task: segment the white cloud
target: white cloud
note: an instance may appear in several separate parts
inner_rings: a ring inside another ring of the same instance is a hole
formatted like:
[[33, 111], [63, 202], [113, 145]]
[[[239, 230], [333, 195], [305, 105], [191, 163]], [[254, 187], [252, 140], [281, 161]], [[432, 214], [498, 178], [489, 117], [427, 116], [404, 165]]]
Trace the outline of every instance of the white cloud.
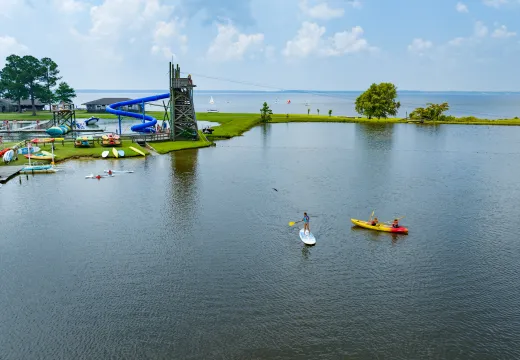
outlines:
[[80, 12], [86, 9], [88, 4], [82, 1], [72, 0], [53, 0], [53, 3], [56, 8], [60, 11], [66, 13], [71, 13]]
[[350, 5], [354, 8], [361, 8], [362, 6], [362, 4], [360, 0], [350, 0], [348, 1], [349, 5]]
[[465, 3], [458, 2], [456, 5], [456, 10], [461, 13], [468, 13], [469, 11], [467, 5], [463, 4]]
[[241, 60], [248, 51], [261, 51], [264, 47], [264, 34], [260, 33], [250, 34], [246, 34], [240, 33], [236, 27], [230, 22], [226, 24], [217, 24], [217, 35], [211, 44], [207, 52], [208, 59], [216, 61]]
[[517, 35], [516, 32], [514, 32], [508, 31], [506, 26], [505, 25], [501, 25], [496, 28], [495, 29], [491, 35], [492, 37], [497, 38], [507, 38], [512, 37]]
[[26, 55], [29, 49], [26, 45], [20, 43], [13, 37], [5, 35], [7, 36], [0, 36], [0, 65], [2, 68], [5, 63], [5, 58], [10, 55], [13, 54], [21, 56], [22, 55]]
[[322, 38], [326, 31], [326, 28], [315, 23], [307, 22], [304, 21], [296, 36], [291, 40], [287, 41], [285, 48], [282, 52], [285, 57], [292, 58], [303, 58], [310, 55], [333, 56], [364, 51], [374, 51], [376, 48], [368, 44], [367, 40], [363, 38], [363, 30], [360, 26], [353, 27], [350, 31], [336, 32], [333, 36], [326, 39]]
[[506, 0], [482, 0], [483, 4], [487, 6], [492, 7], [498, 8], [503, 5], [507, 4], [510, 1]]
[[420, 56], [423, 56], [425, 52], [433, 47], [433, 43], [431, 41], [422, 39], [423, 38], [415, 38], [409, 46], [408, 44], [408, 51], [412, 53], [416, 54]]
[[330, 8], [327, 2], [323, 2], [314, 6], [310, 7], [309, 8], [307, 0], [302, 0], [299, 5], [302, 12], [308, 16], [314, 18], [324, 20], [329, 20], [329, 19], [342, 17], [344, 14], [344, 9], [340, 8]]
[[449, 41], [448, 40], [448, 45], [453, 46], [459, 46], [463, 44], [466, 40], [466, 38], [462, 37], [458, 37], [453, 39]]
[[474, 26], [474, 35], [477, 37], [483, 37], [487, 36], [488, 32], [488, 28], [480, 21], [476, 21], [475, 25]]
[[3, 15], [3, 17], [10, 18], [12, 13], [14, 13], [16, 8], [22, 5], [20, 1], [21, 0], [1, 0], [0, 17], [0, 19]]
[[184, 22], [177, 18], [176, 19], [168, 22], [164, 21], [159, 21], [156, 25], [155, 31], [153, 37], [152, 53], [155, 54], [162, 53], [167, 59], [176, 58], [175, 51], [172, 50], [172, 43], [176, 42], [180, 44], [179, 48], [183, 54], [187, 52], [187, 36], [182, 34], [180, 29], [184, 27]]

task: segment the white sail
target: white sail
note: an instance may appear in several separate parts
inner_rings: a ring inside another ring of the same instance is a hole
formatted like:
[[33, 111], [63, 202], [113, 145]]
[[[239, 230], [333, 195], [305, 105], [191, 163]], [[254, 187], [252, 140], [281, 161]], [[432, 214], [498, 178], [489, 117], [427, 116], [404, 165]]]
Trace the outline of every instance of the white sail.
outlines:
[[212, 104], [214, 104], [214, 101], [211, 95], [209, 103]]

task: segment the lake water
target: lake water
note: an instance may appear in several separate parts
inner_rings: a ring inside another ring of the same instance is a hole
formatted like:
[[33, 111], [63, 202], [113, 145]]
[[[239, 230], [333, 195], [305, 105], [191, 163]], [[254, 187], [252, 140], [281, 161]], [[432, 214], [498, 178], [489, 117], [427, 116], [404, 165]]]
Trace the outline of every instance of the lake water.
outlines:
[[[355, 111], [355, 99], [361, 93], [356, 91], [338, 92], [318, 92], [314, 91], [298, 92], [236, 92], [195, 90], [194, 95], [194, 101], [197, 112], [205, 112], [209, 109], [216, 109], [222, 112], [235, 112], [258, 113], [264, 101], [268, 103], [275, 114], [296, 113], [307, 113], [309, 108], [312, 114], [316, 114], [319, 108], [321, 114], [327, 114], [330, 109], [334, 115], [349, 116], [359, 116]], [[406, 91], [399, 93], [398, 100], [402, 103], [398, 116], [404, 117], [416, 108], [426, 106], [427, 102], [437, 103], [448, 102], [450, 106], [449, 114], [456, 116], [472, 116], [491, 119], [520, 117], [520, 93], [493, 92], [489, 93], [461, 92], [422, 92]], [[74, 103], [79, 106], [85, 102], [107, 97], [141, 98], [165, 92], [167, 91], [136, 91], [115, 90], [108, 92], [83, 92], [79, 90]], [[146, 110], [162, 111], [161, 107], [147, 105]], [[211, 96], [215, 104], [209, 103]], [[162, 101], [154, 104], [162, 106]], [[291, 104], [287, 104], [287, 100], [291, 100]]]
[[[331, 359], [516, 359], [520, 357], [520, 298], [518, 225], [520, 194], [518, 184], [520, 152], [520, 129], [515, 127], [439, 126], [293, 123], [258, 126], [241, 137], [218, 143], [216, 147], [137, 159], [66, 162], [64, 172], [12, 180], [0, 189], [1, 222], [0, 253], [0, 359], [152, 358], [157, 359]], [[410, 229], [409, 235], [394, 235], [353, 228], [349, 218], [368, 218], [373, 209], [382, 222], [405, 215], [401, 222]], [[303, 211], [309, 211], [317, 245], [306, 248], [298, 238], [298, 226], [290, 227], [286, 223], [301, 219]], [[136, 172], [98, 180], [84, 179], [85, 175], [109, 169], [132, 169]]]

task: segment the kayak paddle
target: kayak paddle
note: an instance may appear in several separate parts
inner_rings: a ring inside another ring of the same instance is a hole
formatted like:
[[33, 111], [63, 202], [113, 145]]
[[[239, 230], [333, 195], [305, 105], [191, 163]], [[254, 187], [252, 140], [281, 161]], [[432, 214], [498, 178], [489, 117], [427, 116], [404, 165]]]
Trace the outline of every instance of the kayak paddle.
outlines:
[[[399, 220], [405, 218], [405, 216], [404, 216], [397, 218], [397, 220]], [[390, 221], [383, 222], [386, 223], [390, 223], [394, 221], [392, 220]]]
[[297, 223], [304, 221], [302, 220], [295, 222], [292, 221], [288, 223], [290, 227], [291, 226], [292, 227], [293, 226]]

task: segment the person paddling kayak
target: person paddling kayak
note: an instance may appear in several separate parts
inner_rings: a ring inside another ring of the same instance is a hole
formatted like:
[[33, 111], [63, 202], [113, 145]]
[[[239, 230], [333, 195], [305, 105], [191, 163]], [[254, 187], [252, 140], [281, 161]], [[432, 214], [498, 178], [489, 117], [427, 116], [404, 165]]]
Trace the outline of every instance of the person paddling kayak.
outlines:
[[398, 219], [394, 219], [393, 224], [392, 222], [392, 227], [395, 228], [399, 228], [400, 226], [398, 222]]
[[304, 223], [304, 231], [306, 235], [308, 230], [309, 234], [310, 232], [309, 223], [310, 219], [306, 212], [304, 212], [304, 216], [302, 220]]

